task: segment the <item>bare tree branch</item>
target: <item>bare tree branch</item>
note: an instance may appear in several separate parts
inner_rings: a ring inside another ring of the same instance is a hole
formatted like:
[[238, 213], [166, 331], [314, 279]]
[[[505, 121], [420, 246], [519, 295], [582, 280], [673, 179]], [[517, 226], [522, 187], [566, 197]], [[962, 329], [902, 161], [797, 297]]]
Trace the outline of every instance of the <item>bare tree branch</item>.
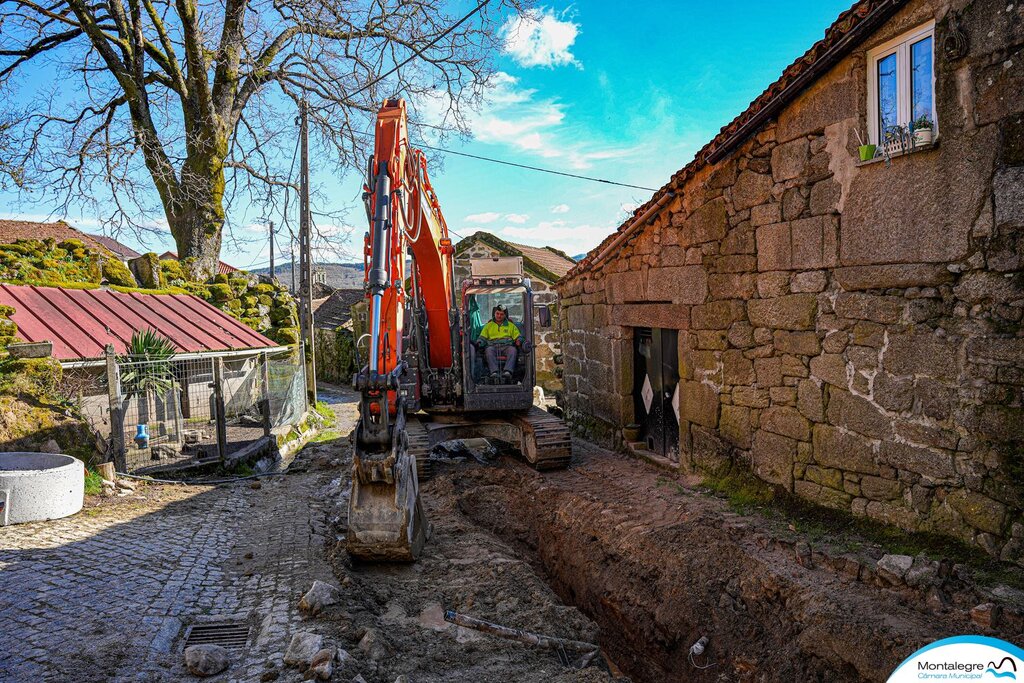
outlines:
[[[198, 273], [215, 265], [232, 207], [255, 206], [286, 213], [296, 176], [288, 172], [296, 134], [293, 102], [308, 100], [314, 149], [330, 152], [315, 159], [333, 161], [335, 171], [362, 170], [370, 145], [366, 133], [383, 98], [402, 95], [416, 107], [430, 105], [442, 130], [465, 131], [464, 108], [475, 103], [493, 70], [491, 57], [501, 45], [499, 26], [508, 12], [525, 9], [519, 0], [494, 0], [469, 20], [446, 11], [442, 0], [77, 0], [0, 0], [0, 96], [9, 104], [0, 113], [0, 183], [10, 183], [63, 208], [90, 206], [115, 230], [130, 230], [141, 235], [169, 228], [183, 258], [196, 257]], [[322, 208], [323, 222], [336, 234], [344, 212]], [[43, 87], [25, 77], [47, 72]]]

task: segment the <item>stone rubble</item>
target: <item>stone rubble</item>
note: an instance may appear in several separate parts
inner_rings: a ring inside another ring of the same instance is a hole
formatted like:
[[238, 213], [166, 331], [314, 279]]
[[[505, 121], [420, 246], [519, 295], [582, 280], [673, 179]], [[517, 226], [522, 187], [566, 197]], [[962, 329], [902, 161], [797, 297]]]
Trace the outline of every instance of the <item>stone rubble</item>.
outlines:
[[296, 632], [292, 637], [284, 656], [284, 664], [304, 670], [309, 667], [312, 660], [317, 653], [323, 649], [323, 636], [309, 632]]
[[314, 616], [318, 614], [328, 606], [336, 604], [339, 600], [340, 591], [337, 587], [321, 581], [315, 580], [309, 590], [301, 599], [299, 603], [299, 609], [310, 616]]
[[212, 644], [192, 645], [184, 650], [185, 665], [189, 672], [200, 677], [207, 677], [216, 675], [227, 669], [230, 664], [230, 658], [226, 649], [220, 646]]

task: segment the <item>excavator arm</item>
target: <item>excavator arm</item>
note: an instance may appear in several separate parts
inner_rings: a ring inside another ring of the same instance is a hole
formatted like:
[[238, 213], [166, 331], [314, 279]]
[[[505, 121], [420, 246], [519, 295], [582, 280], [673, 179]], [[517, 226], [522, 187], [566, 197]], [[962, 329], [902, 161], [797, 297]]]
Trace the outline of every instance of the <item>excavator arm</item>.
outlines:
[[[408, 296], [416, 298], [414, 311], [423, 311], [429, 335], [420, 335], [425, 368], [450, 372], [457, 361], [454, 328], [457, 317], [453, 292], [452, 247], [444, 217], [430, 183], [423, 153], [409, 146], [406, 108], [404, 100], [387, 100], [377, 115], [374, 153], [370, 160], [364, 196], [371, 225], [363, 243], [369, 310], [370, 337], [366, 365], [357, 373], [354, 384], [361, 394], [359, 422], [357, 426], [347, 542], [349, 552], [359, 558], [381, 560], [414, 560], [425, 541], [426, 525], [420, 500], [415, 458], [409, 453], [405, 423], [408, 400], [401, 390], [403, 377], [421, 369], [408, 367], [403, 346], [409, 338]], [[406, 250], [412, 251], [413, 274], [406, 276]]]

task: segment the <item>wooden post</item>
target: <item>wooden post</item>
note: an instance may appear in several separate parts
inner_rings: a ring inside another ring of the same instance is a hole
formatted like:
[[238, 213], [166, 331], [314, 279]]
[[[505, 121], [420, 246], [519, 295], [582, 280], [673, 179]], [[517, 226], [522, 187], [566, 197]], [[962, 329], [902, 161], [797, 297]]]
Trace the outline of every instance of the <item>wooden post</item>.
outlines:
[[124, 436], [124, 408], [121, 390], [120, 370], [113, 346], [108, 344], [105, 348], [105, 356], [108, 391], [111, 436], [110, 443], [110, 457], [118, 471], [127, 472]]
[[97, 469], [102, 478], [112, 482], [116, 480], [116, 476], [114, 464], [110, 462], [98, 464]]
[[261, 401], [261, 413], [263, 420], [264, 436], [270, 436], [272, 427], [271, 414], [269, 374], [269, 358], [268, 353], [264, 352], [261, 355], [262, 392]]
[[227, 439], [226, 416], [223, 380], [223, 360], [220, 356], [214, 359], [213, 368], [213, 386], [215, 403], [217, 440], [217, 444], [218, 454], [222, 462], [226, 460], [227, 450]]

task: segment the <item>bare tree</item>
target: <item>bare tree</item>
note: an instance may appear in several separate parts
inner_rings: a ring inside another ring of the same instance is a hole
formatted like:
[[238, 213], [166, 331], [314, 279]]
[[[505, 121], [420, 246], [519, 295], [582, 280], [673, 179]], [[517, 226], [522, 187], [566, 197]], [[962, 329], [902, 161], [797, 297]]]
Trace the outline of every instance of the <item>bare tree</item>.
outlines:
[[214, 273], [232, 200], [272, 204], [294, 188], [291, 166], [295, 139], [295, 102], [309, 101], [314, 148], [339, 167], [362, 168], [369, 144], [368, 123], [384, 98], [402, 94], [415, 106], [428, 106], [442, 130], [464, 129], [464, 109], [476, 102], [493, 69], [489, 59], [499, 45], [501, 14], [522, 9], [520, 0], [489, 0], [462, 7], [457, 15], [446, 10], [441, 0], [17, 0], [0, 0], [0, 119], [8, 123], [0, 133], [0, 175], [27, 191], [41, 188], [65, 210], [74, 203], [93, 204], [113, 230], [154, 230], [166, 221], [182, 259], [193, 257], [197, 276]]

